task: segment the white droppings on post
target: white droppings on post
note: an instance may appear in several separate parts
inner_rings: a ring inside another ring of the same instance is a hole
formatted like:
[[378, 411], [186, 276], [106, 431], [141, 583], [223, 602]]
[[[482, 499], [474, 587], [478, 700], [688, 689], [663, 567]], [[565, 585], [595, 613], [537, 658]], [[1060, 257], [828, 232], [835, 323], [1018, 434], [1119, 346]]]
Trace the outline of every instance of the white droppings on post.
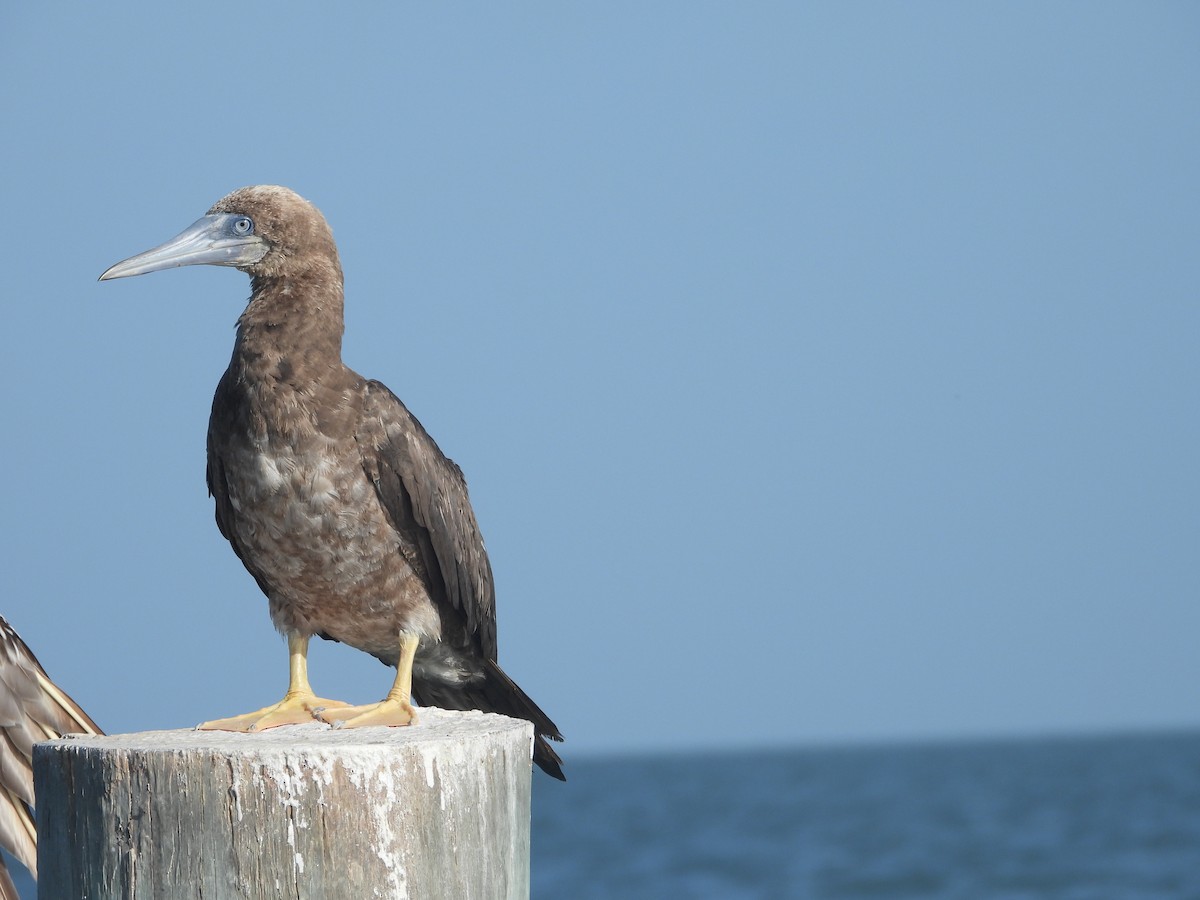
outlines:
[[[407, 898], [407, 876], [402, 855], [396, 851], [397, 837], [391, 822], [391, 812], [396, 799], [396, 792], [391, 770], [379, 769], [375, 774], [380, 784], [384, 789], [373, 810], [376, 839], [373, 843], [372, 849], [385, 867], [388, 884], [392, 890], [391, 896], [399, 898]], [[374, 892], [376, 897], [388, 897], [388, 894], [381, 893], [382, 886], [376, 886]]]
[[426, 781], [429, 788], [433, 788], [435, 785], [434, 770], [435, 754], [422, 747], [420, 752], [423, 762], [426, 775]]
[[238, 767], [234, 765], [231, 759], [229, 766], [230, 778], [230, 793], [234, 802], [237, 821], [240, 823], [243, 819], [244, 813], [241, 800], [242, 786]]

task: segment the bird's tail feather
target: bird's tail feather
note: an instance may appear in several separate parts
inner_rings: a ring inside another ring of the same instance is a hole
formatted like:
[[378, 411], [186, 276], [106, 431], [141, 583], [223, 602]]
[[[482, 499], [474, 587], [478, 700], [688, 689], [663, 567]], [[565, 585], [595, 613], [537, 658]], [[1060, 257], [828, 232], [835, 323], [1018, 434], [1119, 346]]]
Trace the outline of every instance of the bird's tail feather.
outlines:
[[419, 703], [447, 709], [464, 710], [474, 709], [528, 720], [533, 724], [535, 733], [533, 755], [533, 761], [550, 776], [565, 781], [561, 759], [549, 744], [549, 740], [562, 741], [563, 737], [554, 723], [536, 704], [495, 662], [489, 660], [485, 662], [484, 679], [451, 686], [445, 682], [427, 682], [414, 686], [414, 693]]

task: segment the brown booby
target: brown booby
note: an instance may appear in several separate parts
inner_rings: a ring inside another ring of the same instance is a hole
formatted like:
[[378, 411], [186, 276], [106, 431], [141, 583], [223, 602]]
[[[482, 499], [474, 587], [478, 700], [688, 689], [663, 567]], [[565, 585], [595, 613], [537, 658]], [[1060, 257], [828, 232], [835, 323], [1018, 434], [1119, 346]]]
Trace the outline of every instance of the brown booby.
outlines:
[[[250, 731], [316, 719], [348, 727], [411, 724], [417, 716], [410, 701], [449, 709], [490, 711], [527, 719], [535, 726], [534, 761], [547, 773], [562, 780], [561, 761], [546, 740], [563, 740], [555, 724], [498, 666], [493, 575], [462, 474], [399, 399], [380, 382], [363, 378], [342, 363], [343, 277], [335, 242], [326, 220], [314, 205], [283, 186], [251, 186], [232, 192], [171, 241], [109, 267], [101, 281], [179, 266], [206, 264], [236, 267], [250, 276], [252, 293], [238, 324], [232, 359], [215, 392], [207, 439], [207, 479], [219, 529], [267, 597], [272, 621], [287, 640], [290, 660], [289, 689], [281, 702], [251, 713], [204, 723], [202, 729]], [[307, 648], [312, 635], [360, 648], [398, 671], [385, 700], [361, 707], [316, 697], [307, 680]]]
[[[58, 738], [67, 733], [99, 734], [103, 733], [77, 703], [52, 681], [27, 645], [5, 619], [0, 615], [0, 845], [25, 866], [33, 877], [37, 878], [36, 852], [37, 838], [33, 813], [34, 793], [32, 766], [32, 748], [35, 743]], [[0, 859], [0, 900], [20, 900], [5, 864]]]

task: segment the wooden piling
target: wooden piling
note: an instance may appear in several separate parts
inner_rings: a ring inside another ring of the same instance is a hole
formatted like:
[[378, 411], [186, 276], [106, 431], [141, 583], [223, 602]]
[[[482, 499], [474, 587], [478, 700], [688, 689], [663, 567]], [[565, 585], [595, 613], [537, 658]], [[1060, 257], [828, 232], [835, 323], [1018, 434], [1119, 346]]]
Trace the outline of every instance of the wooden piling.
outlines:
[[478, 712], [462, 713], [423, 708], [418, 725], [402, 728], [335, 729], [316, 723], [245, 734], [184, 730], [56, 740], [36, 746], [34, 762], [39, 840], [39, 900], [190, 900], [233, 900], [409, 898], [527, 898], [529, 891], [529, 845], [532, 727], [526, 722]]

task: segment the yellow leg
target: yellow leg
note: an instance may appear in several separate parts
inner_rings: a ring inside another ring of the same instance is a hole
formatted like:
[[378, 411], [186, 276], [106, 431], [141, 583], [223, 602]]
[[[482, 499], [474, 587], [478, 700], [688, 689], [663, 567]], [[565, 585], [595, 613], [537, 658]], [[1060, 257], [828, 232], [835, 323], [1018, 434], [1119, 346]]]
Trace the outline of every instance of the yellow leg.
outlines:
[[400, 653], [395, 680], [385, 699], [376, 704], [361, 706], [346, 706], [334, 709], [325, 709], [317, 713], [317, 718], [323, 721], [337, 724], [341, 727], [386, 726], [399, 726], [417, 723], [417, 714], [411, 703], [412, 667], [420, 637], [414, 634], [400, 633]]
[[340, 701], [328, 700], [317, 697], [312, 690], [307, 676], [307, 657], [309, 638], [290, 633], [288, 637], [289, 661], [289, 687], [283, 699], [278, 703], [253, 712], [229, 718], [210, 721], [197, 726], [198, 730], [213, 730], [251, 732], [289, 724], [299, 724], [312, 721], [316, 710], [331, 707], [344, 707], [348, 705]]

